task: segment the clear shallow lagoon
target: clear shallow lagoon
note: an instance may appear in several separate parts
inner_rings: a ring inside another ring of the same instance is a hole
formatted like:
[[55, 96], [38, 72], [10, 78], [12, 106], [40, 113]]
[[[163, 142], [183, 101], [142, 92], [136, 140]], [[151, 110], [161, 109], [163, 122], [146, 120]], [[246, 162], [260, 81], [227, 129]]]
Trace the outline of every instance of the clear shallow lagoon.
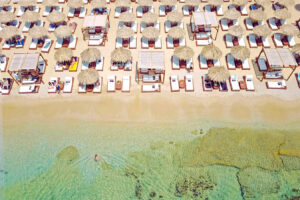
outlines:
[[[200, 128], [205, 132], [212, 126], [212, 122], [198, 122], [194, 121], [173, 123], [110, 123], [88, 122], [76, 122], [41, 123], [33, 122], [11, 126], [4, 126], [3, 132], [3, 171], [1, 175], [5, 179], [2, 188], [5, 199], [206, 199], [285, 199], [300, 196], [300, 158], [295, 156], [299, 151], [298, 131], [281, 131], [265, 129], [230, 129], [218, 128], [210, 130], [206, 136], [200, 135]], [[289, 150], [292, 156], [278, 155], [278, 149], [282, 147]], [[94, 162], [93, 157], [96, 153], [101, 157], [101, 162]], [[293, 140], [285, 146], [287, 138]]]

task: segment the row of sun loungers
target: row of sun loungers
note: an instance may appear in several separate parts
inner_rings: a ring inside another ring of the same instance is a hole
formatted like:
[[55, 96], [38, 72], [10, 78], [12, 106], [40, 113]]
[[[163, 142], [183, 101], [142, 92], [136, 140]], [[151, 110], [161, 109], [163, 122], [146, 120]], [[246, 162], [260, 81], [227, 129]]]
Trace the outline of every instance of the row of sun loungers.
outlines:
[[278, 20], [279, 22], [279, 24], [276, 24], [276, 18], [272, 17], [273, 18], [269, 18], [267, 21], [268, 25], [269, 25], [270, 29], [274, 30], [278, 30], [282, 24], [283, 25], [286, 24], [286, 20]]
[[[103, 71], [104, 59], [103, 55], [101, 58], [102, 59], [97, 60], [96, 63], [95, 69], [98, 71]], [[83, 62], [82, 63], [82, 70], [85, 70], [89, 68], [89, 63]]]
[[[49, 53], [51, 47], [53, 42], [52, 40], [48, 38], [49, 39], [45, 39], [44, 43], [41, 49], [41, 52], [45, 53]], [[32, 41], [29, 47], [30, 50], [36, 50], [37, 48], [38, 40], [36, 39], [32, 39]]]
[[[258, 42], [258, 37], [254, 34], [249, 34], [247, 37], [247, 38], [249, 45], [250, 48], [256, 48], [261, 45], [259, 44], [260, 42], [259, 40]], [[268, 38], [264, 37], [260, 37], [262, 43], [261, 46], [265, 47], [266, 48], [270, 48], [270, 44]]]
[[[131, 29], [136, 33], [137, 33], [137, 29], [138, 25], [137, 26], [137, 21], [136, 21], [132, 23]], [[125, 26], [123, 22], [119, 22], [118, 27], [119, 29]]]
[[182, 68], [189, 69], [187, 70], [192, 70], [193, 68], [193, 62], [192, 58], [185, 61], [183, 62], [185, 62], [182, 66], [180, 62], [180, 61], [176, 56], [172, 56], [172, 69], [174, 70], [178, 70]]
[[[142, 49], [146, 49], [150, 48], [148, 39], [144, 37], [142, 37], [141, 40], [141, 45]], [[162, 41], [160, 35], [159, 37], [155, 39], [154, 46], [155, 49], [161, 49], [162, 47]]]
[[[169, 37], [168, 37], [166, 39], [166, 47], [169, 49], [171, 49], [175, 47], [174, 45], [174, 41], [173, 38]], [[177, 45], [182, 46], [186, 46], [186, 42], [185, 38], [180, 38], [179, 40], [179, 44]]]
[[[22, 6], [20, 6], [17, 14], [17, 17], [21, 17], [25, 12], [25, 8]], [[34, 12], [40, 12], [40, 8], [38, 6], [34, 6], [33, 11]]]
[[[170, 21], [166, 21], [164, 22], [165, 32], [168, 33], [169, 31], [172, 27]], [[184, 23], [182, 22], [178, 23], [177, 26], [178, 26], [183, 29], [184, 29]]]
[[[208, 69], [209, 67], [207, 61], [207, 60], [201, 53], [198, 58], [199, 60], [199, 65], [200, 69]], [[213, 66], [221, 66], [220, 61], [219, 59], [216, 59], [211, 62], [213, 62]]]
[[[115, 9], [115, 13], [114, 17], [117, 18], [121, 15], [122, 11], [121, 8], [122, 7], [116, 7]], [[133, 8], [131, 7], [127, 7], [125, 11], [122, 12], [127, 12], [133, 13], [131, 12], [133, 12]]]
[[[131, 49], [136, 49], [137, 47], [137, 38], [138, 37], [134, 36], [130, 38], [129, 39], [129, 43], [128, 47]], [[124, 44], [124, 40], [121, 38], [117, 38], [116, 41], [116, 48], [125, 47], [126, 47]]]
[[[140, 29], [141, 34], [146, 27], [147, 29], [147, 24], [145, 24], [142, 22], [141, 21], [140, 28]], [[159, 21], [158, 21], [154, 23], [154, 27], [159, 30], [160, 30], [160, 25]]]
[[[280, 48], [284, 46], [285, 46], [284, 41], [282, 39], [282, 34], [280, 33], [274, 33], [274, 35], [272, 37], [274, 43], [276, 47], [276, 48]], [[293, 36], [287, 36], [287, 44], [290, 48], [291, 47], [295, 46], [296, 43]]]
[[237, 39], [237, 43], [234, 42], [234, 37], [232, 35], [226, 34], [224, 37], [226, 47], [229, 48], [231, 48], [235, 46], [246, 46], [245, 43], [244, 38], [242, 37], [238, 37]]
[[[159, 16], [163, 17], [166, 16], [167, 13], [165, 9], [165, 6], [160, 5], [162, 6], [159, 7]], [[170, 12], [177, 10], [177, 5], [173, 5], [175, 6], [171, 6], [171, 11]]]
[[[136, 9], [136, 15], [139, 19], [140, 18], [143, 16], [143, 10], [141, 6], [138, 6]], [[153, 6], [150, 6], [148, 13], [149, 12], [155, 13], [153, 12], [155, 11]]]
[[220, 21], [220, 25], [222, 30], [224, 31], [228, 31], [230, 26], [232, 26], [239, 25], [239, 24], [238, 20], [233, 20], [232, 25], [229, 26], [228, 21], [228, 19], [224, 18], [223, 17]]
[[226, 61], [228, 70], [234, 70], [238, 68], [242, 68], [244, 70], [250, 70], [250, 66], [248, 60], [248, 59], [241, 61], [240, 60], [241, 64], [240, 62], [241, 65], [240, 67], [238, 61], [239, 63], [239, 61], [235, 60], [233, 56], [231, 54], [227, 54], [226, 57]]
[[[70, 42], [69, 42], [67, 47], [71, 49], [75, 49], [76, 47], [78, 38], [76, 36], [72, 36], [70, 40]], [[63, 42], [65, 41], [61, 38], [58, 38], [56, 41], [55, 45], [55, 49], [58, 49], [63, 47]]]
[[[79, 18], [84, 18], [86, 14], [87, 10], [85, 7], [81, 7], [80, 9], [81, 9], [79, 14]], [[67, 16], [69, 18], [73, 18], [75, 15], [75, 9], [74, 8], [70, 8], [68, 13]]]
[[2, 50], [9, 50], [9, 49], [14, 47], [17, 48], [23, 48], [24, 46], [24, 44], [26, 40], [26, 36], [22, 35], [20, 35], [20, 39], [18, 40], [16, 44], [12, 45], [11, 43], [11, 45], [6, 43], [6, 42], [3, 43]]
[[[216, 8], [216, 15], [219, 16], [223, 16], [223, 10], [222, 5], [218, 6]], [[212, 12], [212, 9], [210, 5], [205, 5], [203, 9], [204, 9], [205, 12]]]
[[[247, 91], [255, 91], [253, 80], [253, 76], [251, 75], [247, 75], [243, 77], [243, 80], [241, 80], [240, 81], [237, 75], [231, 75], [229, 79], [229, 81], [231, 88], [232, 91], [240, 91], [241, 89], [245, 89]], [[246, 85], [244, 86], [239, 82], [242, 81], [243, 85], [244, 84]]]

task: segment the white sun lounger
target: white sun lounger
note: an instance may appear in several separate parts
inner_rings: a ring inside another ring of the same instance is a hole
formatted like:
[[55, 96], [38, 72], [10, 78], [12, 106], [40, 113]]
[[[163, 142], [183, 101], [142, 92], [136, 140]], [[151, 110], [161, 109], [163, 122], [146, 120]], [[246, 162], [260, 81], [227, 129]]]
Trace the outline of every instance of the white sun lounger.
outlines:
[[186, 75], [185, 78], [185, 90], [186, 92], [190, 92], [194, 91], [194, 88], [193, 79], [192, 75]]
[[228, 34], [225, 35], [225, 41], [227, 49], [228, 48], [232, 48], [234, 46], [233, 43], [232, 36]]
[[89, 63], [88, 62], [84, 62], [83, 60], [82, 64], [82, 68], [81, 66], [82, 71], [87, 70], [89, 67]]
[[149, 48], [149, 44], [147, 39], [144, 37], [142, 37], [142, 41], [141, 44], [142, 48]]
[[65, 77], [65, 83], [64, 84], [63, 93], [72, 93], [73, 83], [73, 77]]
[[91, 46], [99, 46], [103, 44], [103, 38], [100, 37], [99, 39], [95, 40], [89, 40], [88, 45]]
[[108, 76], [108, 79], [107, 92], [115, 92], [116, 88], [116, 77], [114, 76]]
[[245, 16], [249, 14], [248, 13], [246, 7], [247, 6], [240, 6], [241, 14]]
[[223, 16], [223, 10], [222, 5], [218, 6], [217, 7], [217, 16]]
[[37, 86], [33, 84], [29, 84], [27, 85], [21, 85], [19, 89], [19, 93], [33, 93], [35, 91], [36, 87]]
[[294, 36], [288, 36], [288, 41], [289, 47], [294, 47], [296, 44], [294, 38]]
[[24, 13], [25, 12], [25, 8], [22, 6], [20, 6], [17, 14], [17, 17], [21, 17]]
[[201, 54], [199, 56], [200, 68], [203, 69], [208, 69], [207, 61], [205, 57]]
[[101, 55], [101, 59], [97, 60], [96, 63], [96, 70], [101, 71], [103, 71], [104, 59], [103, 55], [102, 57]]
[[69, 8], [69, 11], [67, 17], [70, 18], [74, 17], [75, 11], [75, 9], [73, 8]]
[[212, 43], [212, 39], [210, 38], [208, 39], [206, 39], [196, 40], [196, 45], [199, 46], [206, 46]]
[[170, 77], [171, 91], [172, 92], [176, 92], [180, 91], [179, 84], [178, 76], [176, 75], [171, 75]]
[[7, 64], [7, 60], [6, 56], [0, 56], [0, 70], [1, 72], [5, 72], [6, 70]]
[[162, 42], [161, 37], [160, 35], [157, 39], [156, 37], [155, 44], [155, 49], [161, 49], [162, 47]]
[[281, 40], [281, 34], [279, 33], [275, 33], [273, 36], [274, 42], [276, 47], [278, 48], [283, 47], [283, 44]]
[[73, 49], [77, 48], [76, 47], [77, 39], [77, 37], [72, 35], [72, 38], [70, 40], [70, 44], [69, 42], [68, 48]]
[[261, 72], [262, 71], [266, 71], [267, 69], [267, 67], [265, 58], [261, 57], [258, 59], [258, 66]]
[[179, 60], [176, 56], [172, 56], [172, 69], [175, 70], [179, 70], [180, 68], [179, 64]]
[[142, 92], [160, 92], [160, 85], [157, 83], [150, 85], [142, 85]]
[[179, 46], [186, 46], [186, 43], [185, 38], [180, 38], [179, 41]]
[[255, 40], [255, 35], [253, 34], [249, 34], [248, 39], [250, 48], [256, 48], [257, 47], [256, 38]]
[[253, 30], [253, 26], [252, 22], [250, 18], [246, 18], [245, 21], [245, 25], [247, 30]]
[[[56, 93], [57, 92], [56, 88], [56, 84], [55, 84], [51, 86], [48, 86], [48, 93]], [[51, 77], [49, 81], [51, 83], [58, 83], [58, 78], [56, 77]]]
[[55, 49], [57, 49], [61, 48], [63, 43], [63, 39], [61, 38], [57, 38], [55, 45]]
[[254, 91], [255, 90], [254, 86], [253, 77], [252, 75], [246, 75], [244, 78], [246, 85], [246, 90], [249, 91]]
[[226, 61], [228, 70], [235, 70], [236, 69], [235, 62], [235, 61], [232, 55], [231, 54], [227, 54], [226, 57]]
[[287, 88], [285, 80], [280, 80], [278, 81], [267, 81], [266, 84], [268, 89], [285, 89]]
[[269, 26], [272, 30], [278, 30], [279, 29], [275, 22], [275, 18], [273, 16], [271, 19], [270, 17], [267, 21], [267, 22]]
[[102, 89], [102, 77], [99, 77], [98, 82], [94, 84], [93, 93], [101, 93]]
[[31, 43], [29, 47], [30, 50], [34, 50], [37, 49], [37, 45], [38, 41], [37, 39], [32, 39]]
[[87, 10], [85, 7], [82, 7], [80, 11], [79, 18], [84, 18], [86, 14]]
[[78, 91], [78, 93], [86, 93], [86, 85], [84, 84], [79, 84]]
[[44, 46], [43, 44], [42, 51], [44, 53], [48, 53], [50, 49], [52, 44], [52, 40], [48, 38], [49, 39], [45, 39]]
[[116, 40], [116, 48], [119, 48], [123, 46], [123, 39], [119, 37], [117, 37]]
[[250, 69], [250, 65], [249, 64], [248, 59], [246, 59], [242, 61], [242, 69], [245, 70], [249, 70]]
[[270, 48], [270, 44], [268, 38], [266, 37], [261, 37], [263, 44], [264, 47], [266, 48]]
[[244, 38], [242, 37], [238, 37], [238, 40], [239, 46], [246, 46], [245, 43]]
[[129, 48], [132, 49], [136, 49], [137, 47], [137, 36], [135, 35], [130, 38]]
[[190, 59], [186, 60], [186, 69], [192, 70], [193, 68], [193, 61], [191, 57]]
[[174, 46], [173, 39], [171, 37], [167, 36], [166, 41], [167, 48], [174, 48]]
[[230, 80], [231, 90], [234, 91], [240, 91], [239, 81], [238, 80], [238, 76], [236, 75], [232, 75], [230, 76]]
[[130, 76], [123, 76], [122, 81], [122, 92], [130, 92], [130, 85], [131, 79], [130, 81]]
[[228, 31], [229, 30], [228, 21], [226, 18], [222, 18], [220, 21], [221, 29], [224, 31]]

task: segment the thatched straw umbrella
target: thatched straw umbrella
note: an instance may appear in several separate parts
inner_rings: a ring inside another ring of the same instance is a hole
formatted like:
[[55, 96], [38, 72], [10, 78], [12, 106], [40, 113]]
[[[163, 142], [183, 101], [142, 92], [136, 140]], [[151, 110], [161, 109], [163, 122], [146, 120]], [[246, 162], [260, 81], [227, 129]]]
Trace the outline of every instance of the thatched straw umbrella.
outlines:
[[8, 40], [12, 38], [17, 35], [19, 35], [19, 31], [17, 27], [13, 26], [7, 26], [3, 28], [0, 32], [0, 38], [5, 39], [3, 40]]
[[177, 4], [177, 1], [175, 0], [161, 0], [160, 3], [161, 5], [168, 6], [172, 6]]
[[253, 30], [254, 34], [260, 37], [265, 37], [269, 36], [272, 32], [270, 28], [265, 24], [264, 25], [260, 25], [253, 28]]
[[178, 27], [174, 27], [169, 30], [168, 35], [170, 37], [174, 39], [184, 38], [183, 37], [185, 36], [185, 32], [184, 29], [181, 28], [177, 26]]
[[294, 0], [277, 0], [276, 2], [281, 3], [279, 4], [283, 5], [287, 7], [292, 6], [296, 3], [295, 2]]
[[154, 24], [158, 19], [158, 15], [154, 13], [150, 12], [146, 12], [148, 13], [144, 14], [141, 20], [143, 23], [148, 24]]
[[182, 21], [183, 17], [183, 14], [182, 13], [177, 11], [174, 11], [167, 14], [167, 20], [171, 22], [172, 23], [176, 23], [176, 24]]
[[297, 43], [291, 50], [292, 52], [298, 55], [300, 55], [300, 43]]
[[116, 7], [126, 7], [124, 8], [129, 7], [130, 7], [131, 1], [129, 0], [117, 0], [115, 3]]
[[207, 4], [208, 3], [210, 5], [215, 6], [219, 6], [223, 4], [223, 0], [208, 0]]
[[15, 14], [11, 12], [7, 12], [1, 11], [0, 14], [0, 23], [8, 23], [13, 21], [16, 17], [16, 16]]
[[250, 51], [247, 47], [241, 46], [236, 46], [232, 48], [231, 47], [231, 52], [230, 52], [233, 57], [238, 60], [242, 60], [241, 61], [245, 60], [250, 57]]
[[248, 2], [248, 0], [232, 0], [232, 4], [239, 6], [243, 6], [247, 4]]
[[230, 9], [224, 12], [224, 17], [230, 20], [233, 20], [237, 19], [241, 17], [241, 13], [234, 8]]
[[159, 30], [153, 27], [148, 27], [144, 29], [142, 33], [143, 37], [144, 37], [149, 40], [155, 40], [159, 35]]
[[111, 62], [126, 63], [128, 61], [130, 61], [132, 56], [131, 55], [131, 51], [127, 49], [123, 48], [119, 48], [115, 49], [115, 50], [111, 52]]
[[267, 17], [266, 13], [261, 9], [256, 9], [258, 10], [254, 10], [250, 11], [250, 12], [249, 16], [252, 21], [257, 21], [255, 22], [265, 20]]
[[85, 70], [80, 72], [77, 77], [80, 84], [88, 85], [92, 85], [96, 83], [98, 81], [99, 77], [99, 75], [96, 69], [88, 68], [90, 69]]
[[153, 5], [153, 0], [139, 0], [138, 3], [140, 6], [145, 7], [149, 7]]
[[54, 56], [55, 60], [60, 63], [67, 62], [71, 60], [73, 55], [73, 53], [71, 49], [67, 48], [63, 48], [65, 47], [59, 49], [55, 52]]
[[22, 20], [26, 23], [30, 23], [38, 21], [40, 18], [40, 14], [37, 12], [32, 11], [29, 11], [25, 12], [22, 16]]
[[243, 36], [245, 33], [246, 32], [244, 28], [239, 25], [234, 25], [236, 26], [231, 26], [229, 29], [229, 34], [233, 35], [231, 36], [239, 37]]
[[297, 27], [291, 24], [284, 24], [286, 25], [282, 25], [280, 29], [280, 32], [285, 35], [290, 36], [295, 36], [299, 35], [299, 31]]
[[84, 5], [83, 1], [81, 0], [68, 0], [68, 6], [71, 8], [77, 9], [83, 7]]
[[87, 49], [82, 52], [81, 52], [80, 56], [81, 56], [83, 62], [91, 63], [95, 62], [100, 59], [101, 59], [101, 53], [99, 49], [95, 48], [87, 48]]
[[219, 82], [226, 82], [224, 81], [228, 80], [230, 74], [229, 73], [225, 68], [225, 67], [222, 66], [216, 67], [216, 66], [208, 69], [208, 76], [212, 81]]
[[136, 19], [135, 15], [132, 13], [128, 12], [124, 12], [122, 13], [121, 13], [119, 17], [119, 21], [121, 21], [127, 23], [134, 22]]
[[291, 17], [291, 12], [289, 12], [285, 7], [284, 9], [280, 9], [275, 11], [274, 14], [276, 18], [281, 19], [287, 19]]
[[183, 46], [175, 48], [174, 52], [174, 56], [175, 56], [181, 60], [185, 60], [185, 61], [192, 58], [194, 55], [194, 50], [191, 48], [187, 46]]
[[105, 8], [107, 3], [106, 4], [106, 0], [93, 0], [91, 3], [92, 8]]
[[36, 3], [36, 1], [34, 0], [21, 0], [17, 3], [21, 6], [26, 7], [34, 6]]
[[222, 52], [217, 46], [213, 45], [209, 45], [204, 47], [203, 48], [201, 52], [202, 55], [208, 60], [212, 60], [221, 58], [222, 54]]
[[185, 3], [187, 6], [194, 7], [200, 5], [201, 1], [200, 3], [200, 0], [186, 0]]
[[130, 28], [125, 26], [117, 30], [117, 37], [124, 39], [128, 39], [132, 37], [134, 35], [134, 31]]
[[71, 29], [67, 26], [59, 26], [54, 32], [55, 36], [58, 38], [67, 38], [71, 36], [72, 34], [72, 33]]
[[47, 18], [49, 22], [54, 24], [64, 22], [66, 20], [66, 16], [63, 12], [59, 12], [55, 10], [49, 14]]
[[48, 35], [48, 31], [43, 27], [38, 26], [34, 26], [33, 28], [29, 30], [29, 34], [32, 38], [39, 39], [40, 39], [47, 36]]
[[58, 4], [58, 0], [43, 0], [42, 4], [45, 6], [53, 7], [57, 5]]
[[267, 6], [271, 5], [271, 1], [269, 0], [255, 0], [256, 3], [262, 6]]
[[11, 0], [0, 0], [0, 7], [8, 6]]

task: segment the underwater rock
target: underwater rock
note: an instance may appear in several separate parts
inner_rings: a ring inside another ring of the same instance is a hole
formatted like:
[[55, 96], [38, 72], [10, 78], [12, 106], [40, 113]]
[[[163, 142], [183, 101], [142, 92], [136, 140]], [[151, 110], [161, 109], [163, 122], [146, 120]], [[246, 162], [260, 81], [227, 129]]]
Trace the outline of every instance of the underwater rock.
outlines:
[[72, 146], [69, 146], [65, 148], [60, 152], [58, 153], [56, 157], [58, 161], [72, 162], [73, 161], [79, 158], [79, 153], [76, 147]]

